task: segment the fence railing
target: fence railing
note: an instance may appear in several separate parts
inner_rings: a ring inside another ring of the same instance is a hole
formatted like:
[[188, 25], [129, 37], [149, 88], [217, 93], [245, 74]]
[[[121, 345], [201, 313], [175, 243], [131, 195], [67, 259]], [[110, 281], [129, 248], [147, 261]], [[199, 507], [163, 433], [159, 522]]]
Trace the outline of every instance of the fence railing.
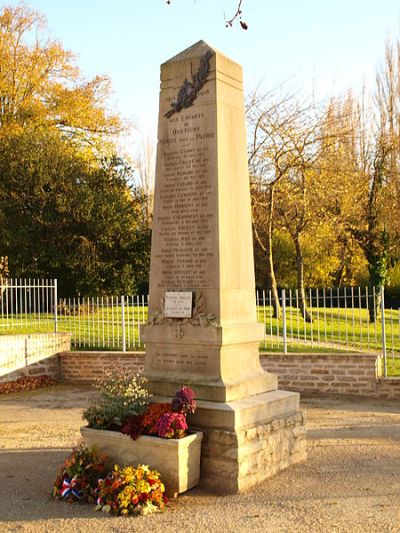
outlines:
[[148, 300], [147, 296], [140, 296], [135, 296], [78, 298], [60, 299], [58, 307], [58, 327], [60, 331], [70, 332], [72, 346], [77, 348], [108, 349], [119, 349], [125, 350], [139, 348], [143, 345], [140, 336], [140, 330], [139, 326], [147, 321]]
[[304, 308], [301, 304], [301, 297], [297, 290], [279, 290], [279, 313], [270, 291], [256, 291], [258, 320], [265, 324], [264, 339], [260, 348], [266, 351], [281, 351], [285, 353], [289, 351], [325, 351], [329, 349], [339, 350], [378, 351], [383, 354], [385, 374], [400, 374], [400, 308], [385, 305], [385, 294], [383, 288], [379, 290], [357, 287], [350, 288], [308, 289], [303, 296]]
[[50, 279], [28, 279], [0, 278], [0, 334], [11, 333], [40, 332], [57, 331], [57, 280]]
[[[313, 351], [342, 350], [379, 351], [383, 354], [386, 375], [400, 375], [400, 309], [396, 306], [385, 304], [384, 290], [356, 287], [344, 288], [307, 289], [302, 300], [298, 290], [279, 290], [279, 301], [280, 313], [277, 314], [271, 291], [256, 291], [258, 321], [265, 324], [264, 335], [260, 348], [266, 351]], [[143, 347], [139, 326], [147, 321], [148, 296], [132, 296], [72, 298], [57, 300], [57, 280], [24, 280], [8, 279], [0, 281], [0, 333], [21, 333], [55, 331], [71, 332], [72, 347], [84, 349], [131, 350]]]

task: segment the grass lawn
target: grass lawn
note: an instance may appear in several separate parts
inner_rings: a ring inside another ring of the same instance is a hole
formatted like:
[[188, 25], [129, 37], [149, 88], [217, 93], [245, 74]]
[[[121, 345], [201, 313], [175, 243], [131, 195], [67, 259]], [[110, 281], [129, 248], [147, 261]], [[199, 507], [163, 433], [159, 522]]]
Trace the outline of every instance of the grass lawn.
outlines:
[[[306, 323], [296, 307], [286, 307], [286, 332], [288, 353], [312, 352], [317, 353], [338, 353], [351, 350], [380, 352], [382, 348], [382, 321], [380, 316], [375, 323], [370, 323], [367, 309], [351, 308], [346, 309], [328, 308], [313, 308], [312, 313], [312, 323]], [[92, 300], [90, 305], [74, 307], [75, 314], [69, 308], [65, 308], [58, 316], [58, 331], [70, 332], [72, 336], [72, 344], [74, 349], [122, 350], [122, 339], [125, 334], [126, 349], [131, 350], [144, 349], [140, 337], [139, 324], [147, 321], [147, 306], [138, 301], [138, 305], [126, 305], [124, 309], [125, 327], [122, 327], [122, 310], [120, 305], [102, 306]], [[0, 334], [10, 334], [54, 331], [54, 319], [53, 315], [20, 315], [16, 317], [0, 317]], [[388, 375], [400, 375], [400, 314], [398, 310], [385, 310], [385, 322]], [[258, 321], [265, 323], [265, 337], [260, 346], [261, 351], [270, 352], [283, 352], [283, 321], [272, 318], [272, 306], [257, 306]]]

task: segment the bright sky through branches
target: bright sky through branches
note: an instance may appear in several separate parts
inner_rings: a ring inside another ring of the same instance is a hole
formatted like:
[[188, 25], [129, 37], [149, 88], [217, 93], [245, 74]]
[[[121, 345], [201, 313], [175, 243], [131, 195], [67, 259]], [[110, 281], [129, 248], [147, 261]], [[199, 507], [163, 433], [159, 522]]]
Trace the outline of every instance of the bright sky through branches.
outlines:
[[[50, 0], [29, 0], [27, 4], [45, 15], [53, 36], [78, 56], [78, 64], [85, 75], [109, 74], [112, 80], [116, 105], [125, 117], [135, 122], [138, 128], [154, 132], [156, 128], [158, 108], [159, 65], [185, 48], [202, 39], [244, 66], [245, 91], [253, 90], [261, 81], [266, 90], [286, 81], [305, 94], [315, 93], [317, 100], [345, 92], [347, 88], [360, 89], [364, 79], [369, 83], [374, 79], [376, 66], [383, 60], [385, 39], [390, 35], [395, 38], [399, 35], [400, 5], [398, 0], [243, 0], [243, 18], [250, 27], [244, 32], [238, 24], [229, 29], [225, 28], [224, 13], [228, 19], [236, 11], [236, 0], [172, 0], [169, 6], [162, 0]], [[19, 1], [5, 0], [0, 5], [17, 5]]]

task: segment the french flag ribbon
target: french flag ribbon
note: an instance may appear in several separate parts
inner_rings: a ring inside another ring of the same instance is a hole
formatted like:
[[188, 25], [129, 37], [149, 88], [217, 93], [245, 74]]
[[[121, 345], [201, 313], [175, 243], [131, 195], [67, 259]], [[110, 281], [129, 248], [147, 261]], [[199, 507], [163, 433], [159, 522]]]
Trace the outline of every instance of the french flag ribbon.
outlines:
[[61, 496], [66, 498], [67, 497], [72, 493], [76, 498], [81, 499], [83, 498], [84, 494], [76, 489], [74, 488], [77, 482], [75, 477], [70, 480], [67, 478], [64, 479], [63, 482], [61, 489]]
[[[97, 494], [98, 493], [102, 484], [104, 480], [100, 478], [99, 480], [98, 478], [98, 488], [96, 490]], [[97, 506], [98, 505], [102, 505], [103, 503], [103, 501], [101, 497], [98, 497], [96, 501]]]

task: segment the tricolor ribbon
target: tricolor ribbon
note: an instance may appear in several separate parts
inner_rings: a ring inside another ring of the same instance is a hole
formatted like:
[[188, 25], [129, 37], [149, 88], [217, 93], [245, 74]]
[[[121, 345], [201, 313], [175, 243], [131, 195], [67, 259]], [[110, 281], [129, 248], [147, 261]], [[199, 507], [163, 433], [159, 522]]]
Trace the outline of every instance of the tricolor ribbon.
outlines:
[[[104, 480], [101, 478], [99, 479], [98, 480], [98, 486], [96, 490], [96, 493], [99, 493], [100, 489], [101, 486]], [[96, 504], [99, 505], [103, 505], [103, 502], [101, 497], [99, 496], [96, 501]]]
[[68, 478], [64, 478], [63, 483], [61, 489], [61, 496], [66, 498], [67, 497], [71, 494], [75, 496], [76, 498], [81, 499], [84, 497], [84, 493], [74, 488], [76, 486], [77, 482], [76, 478], [75, 477], [70, 480]]

